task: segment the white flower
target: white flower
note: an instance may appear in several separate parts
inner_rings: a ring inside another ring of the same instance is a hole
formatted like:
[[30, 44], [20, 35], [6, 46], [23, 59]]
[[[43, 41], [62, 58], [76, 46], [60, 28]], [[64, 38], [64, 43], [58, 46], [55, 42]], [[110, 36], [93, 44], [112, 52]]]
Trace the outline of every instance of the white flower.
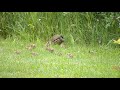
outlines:
[[99, 19], [97, 19], [97, 22], [99, 22]]
[[41, 21], [41, 19], [37, 19], [40, 21]]

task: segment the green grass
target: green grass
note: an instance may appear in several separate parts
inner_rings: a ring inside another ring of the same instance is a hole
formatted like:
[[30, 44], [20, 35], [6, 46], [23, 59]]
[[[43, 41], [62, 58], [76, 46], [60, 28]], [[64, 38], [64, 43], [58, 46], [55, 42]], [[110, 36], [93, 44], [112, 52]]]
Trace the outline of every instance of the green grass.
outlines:
[[[51, 53], [50, 52], [45, 50], [43, 42], [42, 45], [40, 41], [32, 42], [36, 44], [36, 48], [32, 50], [28, 50], [27, 51], [26, 46], [30, 44], [30, 42], [21, 41], [17, 40], [12, 40], [8, 39], [6, 40], [0, 40], [0, 78], [120, 78], [120, 49], [118, 48], [102, 47], [98, 47], [74, 45], [74, 47], [69, 45], [66, 45], [66, 48], [61, 48], [58, 46], [53, 46], [55, 50], [55, 52]], [[73, 58], [68, 58], [67, 54], [69, 53], [73, 54]], [[21, 52], [19, 54], [15, 53], [15, 49]], [[30, 53], [35, 52], [37, 53], [37, 55], [33, 55]], [[58, 53], [60, 53], [63, 55], [58, 55]]]
[[9, 38], [16, 38], [24, 40], [34, 41], [38, 38], [40, 38], [42, 40], [46, 40], [55, 34], [62, 34], [67, 42], [72, 44], [73, 43], [82, 44], [80, 43], [98, 45], [98, 44], [102, 45], [107, 44], [110, 40], [114, 39], [118, 39], [120, 36], [119, 20], [120, 12], [0, 12], [0, 37]]
[[[29, 77], [52, 78], [85, 78], [83, 77], [90, 78], [109, 78], [111, 77], [116, 78], [120, 77], [120, 50], [119, 46], [112, 44], [113, 39], [117, 40], [120, 36], [119, 19], [120, 13], [118, 12], [63, 12], [0, 12], [0, 38], [4, 38], [4, 40], [0, 39], [0, 77], [7, 78], [11, 77], [15, 78], [20, 77]], [[62, 48], [59, 46], [52, 46], [56, 51], [52, 53], [46, 50], [45, 49], [45, 44], [44, 42], [48, 40], [53, 34], [61, 34], [65, 37], [66, 48]], [[26, 49], [27, 46], [31, 44], [32, 41], [37, 47], [31, 50]], [[68, 53], [73, 54], [73, 58], [68, 58]]]

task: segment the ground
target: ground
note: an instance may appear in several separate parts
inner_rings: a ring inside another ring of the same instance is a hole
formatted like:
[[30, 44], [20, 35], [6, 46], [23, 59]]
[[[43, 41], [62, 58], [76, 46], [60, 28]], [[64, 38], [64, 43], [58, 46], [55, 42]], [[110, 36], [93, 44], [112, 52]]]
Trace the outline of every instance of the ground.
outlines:
[[99, 47], [87, 46], [80, 45], [76, 45], [72, 46], [68, 45], [66, 47], [54, 46], [53, 45], [54, 51], [52, 52], [48, 52], [50, 51], [46, 50], [43, 43], [39, 41], [33, 42], [32, 43], [24, 41], [14, 40], [0, 40], [0, 77], [3, 78], [30, 78], [28, 77], [37, 78], [120, 78], [120, 49], [118, 48], [112, 48], [103, 46]]

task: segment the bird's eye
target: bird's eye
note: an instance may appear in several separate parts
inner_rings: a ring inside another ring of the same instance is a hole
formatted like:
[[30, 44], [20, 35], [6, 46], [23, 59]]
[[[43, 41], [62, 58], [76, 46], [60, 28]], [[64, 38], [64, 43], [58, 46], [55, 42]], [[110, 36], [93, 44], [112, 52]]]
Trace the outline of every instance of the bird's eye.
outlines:
[[63, 36], [60, 37], [63, 38]]

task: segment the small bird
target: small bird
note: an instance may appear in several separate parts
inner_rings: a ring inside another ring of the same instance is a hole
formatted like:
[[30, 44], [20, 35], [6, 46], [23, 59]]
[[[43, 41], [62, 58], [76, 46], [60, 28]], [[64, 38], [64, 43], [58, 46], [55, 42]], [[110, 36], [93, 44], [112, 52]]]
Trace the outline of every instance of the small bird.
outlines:
[[[45, 49], [52, 53], [53, 51], [54, 53], [54, 48], [51, 48], [51, 45], [57, 45], [55, 44], [60, 45], [64, 42], [64, 39], [62, 35], [59, 35], [57, 34], [55, 35], [47, 42], [45, 46], [47, 48]], [[61, 47], [63, 47], [62, 45]]]
[[31, 44], [27, 46], [26, 49], [31, 50], [37, 47], [36, 46], [35, 44]]
[[57, 45], [55, 44], [60, 45], [64, 42], [64, 39], [62, 35], [57, 35], [59, 34], [55, 35], [46, 43], [46, 47], [50, 47], [52, 45]]
[[120, 71], [120, 66], [112, 66], [112, 69], [119, 71]]
[[60, 46], [62, 48], [66, 48], [65, 44], [62, 43]]
[[46, 50], [52, 53], [54, 52], [54, 49], [49, 47], [47, 47]]
[[21, 52], [22, 51], [15, 50], [16, 55], [17, 54], [20, 54]]
[[31, 50], [34, 48], [27, 46], [26, 49]]
[[30, 47], [35, 48], [37, 46], [35, 44], [31, 44]]
[[68, 58], [73, 58], [73, 54], [69, 53], [67, 55]]
[[37, 54], [39, 53], [35, 52], [30, 53], [34, 56], [39, 55]]
[[55, 35], [51, 38], [51, 41], [55, 44], [61, 45], [64, 41], [64, 39], [62, 35], [57, 35], [59, 34]]
[[56, 55], [60, 56], [64, 55], [60, 52], [57, 52]]

